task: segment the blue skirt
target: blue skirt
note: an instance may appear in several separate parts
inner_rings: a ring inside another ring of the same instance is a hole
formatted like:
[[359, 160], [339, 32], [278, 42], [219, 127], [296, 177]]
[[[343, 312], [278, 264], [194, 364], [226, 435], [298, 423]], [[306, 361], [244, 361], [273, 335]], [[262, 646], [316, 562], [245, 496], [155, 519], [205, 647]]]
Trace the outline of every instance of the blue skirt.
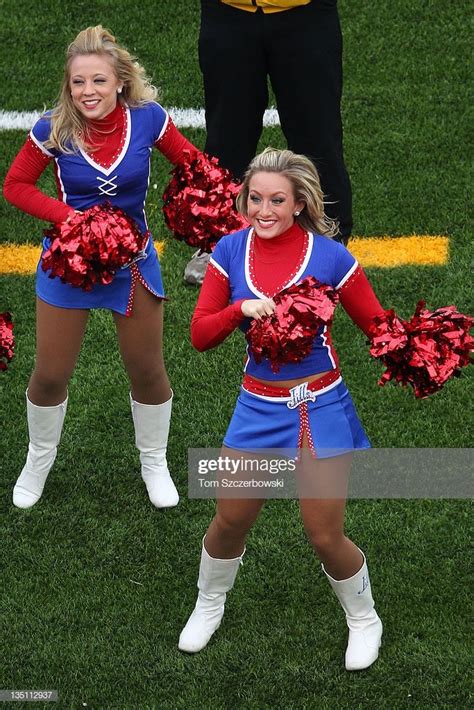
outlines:
[[246, 451], [271, 450], [284, 451], [286, 456], [297, 459], [305, 434], [311, 450], [316, 458], [327, 458], [362, 449], [369, 449], [371, 445], [356, 412], [353, 402], [345, 383], [342, 381], [328, 391], [316, 396], [315, 401], [307, 401], [292, 409], [287, 406], [288, 398], [274, 398], [253, 394], [242, 388], [230, 423], [224, 439], [224, 444], [229, 448]]
[[[140, 260], [128, 267], [117, 271], [112, 282], [108, 285], [96, 284], [91, 291], [85, 291], [78, 287], [62, 283], [59, 277], [49, 278], [50, 271], [43, 271], [40, 258], [36, 273], [36, 295], [48, 304], [64, 308], [77, 309], [88, 309], [103, 308], [115, 311], [123, 315], [131, 315], [133, 308], [133, 298], [136, 285], [139, 282], [150, 292], [158, 298], [165, 298], [158, 256], [151, 237], [150, 237], [145, 250], [146, 258]], [[50, 243], [50, 239], [44, 238], [42, 256]]]

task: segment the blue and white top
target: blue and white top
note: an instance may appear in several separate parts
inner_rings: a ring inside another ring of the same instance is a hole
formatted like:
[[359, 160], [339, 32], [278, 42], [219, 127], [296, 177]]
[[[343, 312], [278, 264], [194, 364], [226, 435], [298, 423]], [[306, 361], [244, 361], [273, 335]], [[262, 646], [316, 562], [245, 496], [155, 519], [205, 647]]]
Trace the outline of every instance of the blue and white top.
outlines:
[[[340, 243], [323, 236], [308, 232], [301, 260], [283, 288], [286, 288], [308, 276], [312, 276], [321, 282], [330, 286], [336, 290], [340, 289], [356, 271], [358, 263], [351, 253]], [[262, 293], [254, 281], [251, 264], [252, 242], [255, 233], [251, 227], [220, 238], [212, 255], [210, 261], [229, 282], [231, 304], [242, 299], [268, 298], [267, 294]], [[337, 356], [331, 339], [330, 324], [321, 326], [313, 342], [312, 350], [301, 362], [281, 365], [278, 373], [273, 372], [268, 359], [263, 359], [258, 365], [249, 347], [247, 347], [247, 356], [244, 371], [251, 376], [266, 380], [288, 380], [335, 369], [337, 365]], [[250, 324], [250, 319], [245, 319], [239, 327], [245, 332]]]
[[[80, 149], [70, 154], [47, 148], [43, 145], [49, 138], [51, 128], [50, 111], [41, 117], [32, 128], [30, 138], [44, 154], [53, 159], [59, 199], [71, 207], [81, 211], [107, 201], [126, 212], [137, 224], [142, 232], [148, 231], [145, 204], [150, 178], [151, 153], [154, 144], [164, 135], [169, 119], [168, 113], [156, 102], [151, 102], [139, 107], [125, 107], [125, 117], [126, 125], [117, 156], [110, 167], [106, 167], [95, 161], [93, 156]], [[97, 285], [88, 293], [64, 283], [57, 278], [51, 279], [38, 265], [37, 276], [37, 293], [40, 298], [51, 304], [69, 308], [109, 308], [123, 314], [131, 313], [134, 281], [139, 281], [156, 296], [163, 298], [164, 292], [157, 255], [151, 236], [146, 246], [146, 259], [136, 262], [136, 268], [119, 270], [110, 285]], [[43, 245], [45, 249], [49, 247], [49, 239], [45, 238]]]

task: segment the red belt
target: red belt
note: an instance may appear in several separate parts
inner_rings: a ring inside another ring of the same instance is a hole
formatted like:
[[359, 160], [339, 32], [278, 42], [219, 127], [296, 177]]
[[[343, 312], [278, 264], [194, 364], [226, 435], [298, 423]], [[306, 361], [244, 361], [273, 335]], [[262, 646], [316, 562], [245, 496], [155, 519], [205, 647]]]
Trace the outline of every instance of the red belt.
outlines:
[[[244, 389], [254, 394], [272, 397], [290, 397], [291, 393], [289, 388], [276, 386], [265, 384], [249, 375], [245, 375], [243, 381], [242, 385]], [[334, 383], [340, 376], [340, 371], [336, 369], [309, 383], [306, 390], [313, 391], [318, 391]]]

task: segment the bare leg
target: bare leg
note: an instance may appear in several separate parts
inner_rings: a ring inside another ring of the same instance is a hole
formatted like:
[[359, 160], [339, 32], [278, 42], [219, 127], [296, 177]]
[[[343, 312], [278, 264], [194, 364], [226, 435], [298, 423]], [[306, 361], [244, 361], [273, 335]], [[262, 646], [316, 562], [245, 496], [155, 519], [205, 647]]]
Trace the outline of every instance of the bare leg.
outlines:
[[160, 404], [167, 401], [172, 397], [169, 382], [164, 363], [162, 347], [163, 337], [163, 303], [147, 291], [141, 284], [137, 284], [132, 315], [128, 317], [115, 313], [113, 315], [115, 321], [121, 354], [123, 361], [131, 382], [131, 390], [133, 399], [144, 404]]
[[[324, 459], [312, 459], [308, 449], [304, 449], [301, 462], [298, 467], [298, 482], [305, 495], [300, 498], [300, 511], [307, 536], [317, 555], [322, 562], [327, 572], [335, 579], [347, 579], [356, 573], [363, 565], [363, 556], [355, 544], [344, 535], [344, 521], [348, 476], [352, 458], [350, 454]], [[314, 497], [308, 496], [312, 489]], [[339, 497], [327, 497], [335, 494]]]
[[344, 517], [348, 475], [352, 456], [347, 455], [310, 462], [306, 451], [303, 463], [308, 467], [303, 475], [307, 477], [312, 474], [315, 489], [324, 493], [336, 491], [338, 497], [307, 498], [301, 497], [300, 502], [301, 513], [307, 535], [316, 553], [322, 561], [325, 574], [345, 613], [349, 632], [349, 637], [345, 657], [345, 666], [347, 670], [361, 670], [370, 666], [378, 657], [383, 627], [374, 607], [368, 569], [364, 555], [344, 534]]
[[39, 406], [56, 406], [65, 400], [67, 392], [67, 386], [77, 361], [87, 322], [89, 311], [81, 309], [67, 309], [49, 305], [37, 297], [36, 344], [36, 359], [35, 368], [31, 376], [28, 389], [28, 396], [31, 402]]
[[[238, 499], [220, 498], [217, 502], [217, 512], [208, 530], [203, 544], [198, 581], [199, 592], [195, 608], [181, 634], [178, 645], [179, 649], [194, 654], [204, 648], [221, 623], [227, 594], [232, 588], [244, 553], [245, 539], [259, 513], [264, 501], [260, 499]], [[222, 456], [242, 458], [245, 454], [223, 447], [221, 452]]]
[[67, 386], [78, 356], [88, 316], [88, 311], [58, 308], [37, 299], [37, 354], [35, 368], [29, 382], [27, 402], [29, 441], [27, 460], [13, 490], [13, 504], [20, 508], [30, 508], [40, 499], [47, 477], [55, 459], [67, 406]]
[[[205, 548], [211, 557], [219, 559], [230, 559], [238, 557], [243, 552], [246, 536], [257, 518], [265, 501], [261, 499], [250, 498], [246, 499], [217, 498], [217, 512], [208, 529], [205, 539]], [[240, 460], [245, 454], [223, 446], [221, 454], [230, 458], [237, 455]]]
[[217, 504], [217, 512], [208, 529], [205, 539], [205, 548], [211, 557], [221, 559], [229, 559], [238, 557], [243, 551], [246, 537], [256, 519], [265, 501], [258, 499], [218, 499]]
[[132, 406], [136, 446], [140, 452], [141, 474], [151, 502], [158, 508], [174, 507], [179, 501], [179, 496], [168, 469], [166, 453], [172, 406], [172, 396], [164, 363], [162, 349], [163, 321], [163, 304], [138, 283], [135, 294], [133, 313], [129, 318], [114, 313], [114, 316], [122, 358], [131, 382]]

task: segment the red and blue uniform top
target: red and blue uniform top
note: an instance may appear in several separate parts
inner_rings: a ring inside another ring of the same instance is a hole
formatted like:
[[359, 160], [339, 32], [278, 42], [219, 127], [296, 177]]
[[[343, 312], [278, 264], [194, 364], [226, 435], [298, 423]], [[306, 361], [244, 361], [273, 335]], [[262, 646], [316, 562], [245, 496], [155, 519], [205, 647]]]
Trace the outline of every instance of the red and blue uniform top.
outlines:
[[51, 127], [50, 114], [46, 113], [33, 127], [30, 133], [31, 139], [46, 156], [53, 159], [59, 199], [73, 209], [83, 211], [101, 202], [108, 201], [114, 206], [120, 208], [133, 218], [143, 233], [148, 230], [144, 206], [150, 177], [150, 154], [152, 147], [164, 134], [169, 118], [168, 114], [159, 104], [152, 102], [138, 108], [118, 107], [123, 113], [123, 126], [118, 147], [110, 165], [104, 164], [94, 152], [88, 153], [82, 149], [70, 154], [46, 148], [44, 144], [49, 139]]
[[[157, 102], [150, 102], [138, 107], [132, 108], [119, 103], [109, 115], [102, 119], [88, 122], [89, 130], [86, 140], [91, 147], [91, 151], [79, 150], [67, 154], [44, 146], [51, 132], [50, 111], [41, 117], [33, 127], [26, 142], [14, 160], [5, 180], [4, 195], [12, 204], [35, 217], [53, 222], [62, 222], [75, 210], [83, 210], [106, 201], [122, 209], [135, 220], [144, 232], [147, 227], [144, 205], [150, 178], [150, 156], [153, 145], [172, 163], [178, 163], [183, 157], [183, 151], [197, 152], [196, 148], [177, 130], [167, 112]], [[37, 180], [48, 164], [53, 160], [58, 194], [57, 199], [47, 196], [36, 187]]]
[[[88, 148], [64, 152], [46, 147], [51, 129], [50, 113], [46, 113], [33, 127], [27, 140], [13, 162], [4, 182], [4, 195], [12, 204], [35, 217], [56, 223], [63, 222], [77, 210], [82, 211], [95, 205], [108, 202], [126, 212], [135, 221], [142, 232], [148, 231], [144, 205], [150, 179], [151, 150], [155, 147], [171, 162], [176, 163], [199, 152], [176, 128], [165, 110], [154, 101], [134, 108], [118, 103], [112, 112], [102, 119], [88, 121], [88, 132], [84, 138]], [[164, 293], [157, 255], [150, 237], [145, 248], [145, 257], [130, 269], [120, 270], [110, 285], [96, 284], [91, 292], [84, 292], [47, 275], [38, 264], [36, 283], [36, 294], [49, 304], [70, 308], [108, 308], [129, 316], [132, 312], [135, 287], [138, 280], [153, 294], [162, 298]], [[57, 199], [46, 195], [35, 185], [49, 163], [53, 163], [57, 188]], [[49, 245], [49, 237], [42, 242], [45, 250]]]
[[[251, 322], [242, 314], [241, 305], [245, 299], [271, 298], [284, 289], [310, 275], [335, 289], [345, 310], [355, 323], [366, 333], [374, 317], [383, 313], [383, 309], [357, 260], [343, 245], [327, 237], [305, 231], [295, 223], [289, 230], [271, 239], [260, 238], [251, 227], [226, 236], [219, 241], [212, 255], [193, 317], [191, 331], [193, 345], [200, 350], [205, 350], [218, 344], [237, 327], [246, 332]], [[282, 365], [278, 373], [274, 373], [267, 358], [257, 363], [248, 347], [244, 372], [262, 380], [289, 380], [336, 369], [338, 365], [338, 358], [331, 339], [331, 324], [321, 326], [314, 340], [311, 351], [301, 362]]]

